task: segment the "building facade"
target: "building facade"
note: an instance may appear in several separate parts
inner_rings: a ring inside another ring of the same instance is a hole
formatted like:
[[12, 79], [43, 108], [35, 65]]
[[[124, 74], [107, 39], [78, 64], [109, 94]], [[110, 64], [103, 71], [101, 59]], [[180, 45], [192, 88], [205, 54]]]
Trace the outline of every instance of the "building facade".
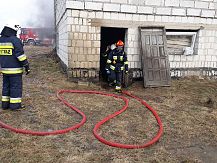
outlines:
[[56, 39], [57, 53], [63, 64], [67, 69], [68, 75], [73, 78], [81, 78], [94, 79], [98, 80], [103, 67], [101, 55], [105, 50], [106, 46], [120, 39], [124, 40], [125, 44], [125, 50], [128, 54], [129, 66], [133, 73], [133, 77], [141, 77], [144, 70], [144, 64], [143, 60], [144, 50], [141, 45], [146, 41], [146, 37], [142, 36], [142, 29], [145, 28], [145, 32], [152, 31], [153, 33], [150, 39], [154, 42], [152, 36], [156, 34], [154, 28], [163, 29], [163, 34], [166, 38], [164, 51], [168, 54], [167, 57], [169, 61], [170, 71], [170, 76], [202, 75], [217, 76], [217, 0], [55, 0], [55, 10], [56, 30], [57, 34]]

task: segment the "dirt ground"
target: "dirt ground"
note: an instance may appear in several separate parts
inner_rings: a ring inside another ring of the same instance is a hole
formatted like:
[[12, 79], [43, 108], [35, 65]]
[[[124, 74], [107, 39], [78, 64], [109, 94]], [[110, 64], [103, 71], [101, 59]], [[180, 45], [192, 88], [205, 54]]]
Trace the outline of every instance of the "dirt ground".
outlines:
[[[172, 80], [172, 87], [154, 88], [143, 88], [143, 83], [140, 81], [136, 82], [130, 87], [127, 90], [147, 101], [159, 114], [163, 123], [164, 129], [163, 137], [157, 143], [145, 149], [123, 149], [111, 147], [101, 143], [96, 139], [92, 133], [95, 124], [106, 116], [120, 109], [123, 104], [121, 100], [114, 100], [113, 98], [96, 95], [91, 95], [65, 94], [64, 97], [72, 104], [76, 106], [87, 115], [87, 121], [81, 128], [63, 135], [42, 137], [23, 135], [14, 133], [0, 127], [0, 163], [17, 163], [21, 162], [30, 163], [44, 163], [48, 162], [57, 163], [81, 163], [85, 162], [114, 163], [131, 163], [135, 162], [168, 163], [194, 163], [198, 162], [209, 163], [217, 163], [217, 80], [200, 79], [196, 77], [176, 80]], [[104, 84], [92, 84], [88, 86], [79, 86], [75, 83], [67, 81], [67, 77], [63, 74], [59, 68], [59, 64], [49, 55], [51, 48], [43, 47], [25, 47], [31, 66], [32, 73], [28, 76], [23, 76], [24, 89], [23, 96], [23, 100], [26, 106], [26, 110], [16, 112], [8, 111], [0, 111], [0, 120], [15, 127], [20, 128], [44, 131], [51, 131], [68, 127], [80, 121], [81, 117], [58, 101], [56, 97], [56, 90], [63, 89], [96, 90], [112, 93], [114, 90], [105, 88]], [[127, 111], [103, 125], [99, 132], [104, 138], [121, 143], [134, 144], [141, 144], [148, 141], [156, 134], [158, 127], [154, 118], [148, 110], [135, 100], [131, 100]]]

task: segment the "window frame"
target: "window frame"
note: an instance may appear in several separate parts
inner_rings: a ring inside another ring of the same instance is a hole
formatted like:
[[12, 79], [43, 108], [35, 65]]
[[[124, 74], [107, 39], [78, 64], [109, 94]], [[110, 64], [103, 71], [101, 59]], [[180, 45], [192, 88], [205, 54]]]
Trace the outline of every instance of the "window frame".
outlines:
[[195, 53], [195, 44], [197, 36], [198, 31], [193, 32], [179, 31], [167, 31], [166, 34], [166, 36], [192, 36], [191, 45], [189, 48], [188, 46], [183, 49], [183, 54], [181, 55], [194, 55]]

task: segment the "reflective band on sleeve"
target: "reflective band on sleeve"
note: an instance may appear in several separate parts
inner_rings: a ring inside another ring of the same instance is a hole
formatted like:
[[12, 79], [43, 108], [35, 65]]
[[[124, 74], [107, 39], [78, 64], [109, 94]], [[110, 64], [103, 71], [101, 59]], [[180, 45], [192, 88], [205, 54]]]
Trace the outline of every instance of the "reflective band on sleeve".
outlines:
[[12, 43], [0, 43], [0, 49], [14, 49], [14, 47]]
[[127, 61], [123, 63], [126, 65], [128, 65], [128, 61]]
[[17, 103], [21, 103], [22, 101], [22, 99], [20, 98], [10, 98], [10, 103], [14, 103], [12, 104]]
[[1, 71], [3, 74], [16, 74], [23, 73], [23, 69], [21, 68], [2, 68]]
[[9, 102], [10, 101], [10, 97], [8, 96], [2, 96], [2, 102]]
[[126, 68], [122, 67], [121, 66], [121, 70], [124, 70]]
[[111, 67], [110, 65], [111, 70], [115, 70], [115, 67], [111, 65]]
[[117, 56], [113, 56], [113, 59], [116, 60], [117, 60]]
[[18, 57], [19, 62], [20, 61], [23, 61], [27, 59], [27, 56], [24, 54]]
[[108, 59], [107, 62], [108, 64], [112, 63], [112, 61]]

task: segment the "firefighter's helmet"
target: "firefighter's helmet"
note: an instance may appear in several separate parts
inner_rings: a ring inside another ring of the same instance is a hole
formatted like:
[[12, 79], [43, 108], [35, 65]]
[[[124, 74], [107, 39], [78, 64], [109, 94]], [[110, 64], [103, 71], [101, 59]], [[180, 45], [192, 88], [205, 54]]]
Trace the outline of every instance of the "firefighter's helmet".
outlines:
[[122, 40], [120, 40], [115, 44], [118, 46], [124, 46], [124, 44]]
[[111, 50], [114, 50], [116, 47], [116, 45], [114, 44], [111, 45]]
[[5, 26], [10, 28], [16, 31], [17, 31], [21, 28], [19, 24], [15, 23], [7, 23]]

